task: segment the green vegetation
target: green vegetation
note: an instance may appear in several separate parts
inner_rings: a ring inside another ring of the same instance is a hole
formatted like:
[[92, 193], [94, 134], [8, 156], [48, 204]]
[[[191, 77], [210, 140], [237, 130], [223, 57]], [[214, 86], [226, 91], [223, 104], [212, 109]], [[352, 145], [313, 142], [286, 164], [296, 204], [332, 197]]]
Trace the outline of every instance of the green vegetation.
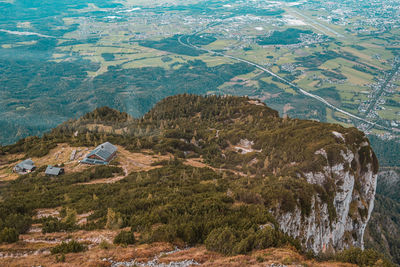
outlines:
[[381, 194], [377, 194], [375, 202], [374, 212], [367, 228], [366, 247], [380, 251], [395, 262], [400, 263], [400, 234], [399, 229], [400, 215], [400, 203], [389, 198]]
[[[50, 62], [12, 61], [0, 60], [0, 68], [6, 76], [7, 83], [2, 83], [3, 92], [14, 100], [10, 101], [7, 97], [0, 99], [0, 112], [8, 112], [6, 116], [0, 119], [0, 143], [7, 143], [15, 142], [23, 136], [38, 135], [46, 130], [57, 126], [68, 118], [81, 116], [97, 107], [108, 106], [127, 112], [131, 115], [141, 116], [160, 100], [170, 95], [182, 93], [192, 93], [205, 94], [209, 91], [218, 91], [218, 87], [236, 76], [251, 72], [255, 68], [244, 63], [226, 64], [210, 67], [200, 60], [190, 61], [168, 70], [158, 67], [152, 67], [129, 69], [122, 69], [115, 67], [110, 67], [108, 71], [91, 79], [87, 79], [87, 71], [97, 71], [98, 66], [88, 62], [58, 63]], [[29, 144], [32, 149], [31, 155], [42, 156], [50, 148], [47, 143], [42, 147], [34, 146], [35, 142], [33, 138]], [[127, 91], [126, 84], [130, 84], [134, 91]], [[32, 104], [33, 99], [40, 99], [40, 104]], [[26, 73], [21, 79], [21, 73]], [[64, 79], [64, 74], [69, 79]], [[44, 91], [48, 92], [45, 97]], [[39, 80], [34, 77], [41, 77]], [[94, 99], [90, 95], [95, 95]]]
[[335, 254], [329, 253], [322, 253], [316, 256], [316, 260], [324, 262], [329, 261], [334, 261], [354, 264], [361, 267], [394, 267], [398, 266], [394, 264], [387, 258], [382, 254], [373, 249], [367, 249], [363, 250], [357, 247], [351, 247]]
[[339, 261], [355, 264], [361, 267], [367, 267], [371, 266], [382, 267], [392, 267], [396, 266], [382, 256], [383, 255], [373, 250], [369, 249], [363, 250], [360, 248], [350, 248], [336, 255], [335, 259]]
[[68, 242], [63, 242], [60, 244], [51, 249], [51, 253], [54, 254], [59, 254], [76, 253], [85, 251], [87, 249], [85, 245], [74, 240], [72, 240]]
[[[400, 181], [394, 170], [390, 176], [386, 171], [378, 177], [377, 195], [375, 201], [374, 210], [372, 214], [371, 219], [367, 227], [365, 242], [367, 248], [374, 249], [383, 253], [389, 258], [393, 260], [393, 262], [400, 263], [400, 198], [398, 193], [400, 189]], [[397, 170], [397, 175], [400, 173]]]
[[324, 53], [317, 52], [312, 55], [304, 57], [299, 57], [295, 58], [297, 61], [297, 63], [303, 66], [308, 68], [313, 69], [317, 68], [327, 61], [340, 57], [341, 57], [341, 55], [333, 51], [328, 51]]
[[400, 161], [400, 145], [398, 142], [391, 140], [382, 140], [374, 135], [370, 135], [369, 138], [372, 146], [379, 159], [380, 165], [385, 166], [395, 166], [399, 167]]
[[192, 45], [199, 46], [211, 44], [217, 40], [212, 34], [203, 34], [199, 35], [196, 35], [184, 36], [183, 40], [188, 40]]
[[[9, 213], [19, 212], [18, 209], [32, 215], [34, 209], [66, 206], [80, 213], [91, 210], [95, 213], [89, 217], [89, 222], [85, 229], [92, 229], [110, 227], [121, 218], [121, 222], [118, 227], [129, 227], [141, 233], [140, 242], [147, 242], [164, 241], [173, 242], [181, 240], [189, 244], [203, 243], [210, 235], [213, 229], [230, 226], [240, 237], [250, 232], [258, 233], [260, 225], [275, 222], [265, 207], [257, 203], [253, 204], [249, 201], [242, 206], [235, 207], [233, 198], [226, 195], [227, 185], [239, 179], [234, 175], [227, 179], [207, 168], [202, 169], [186, 166], [177, 161], [158, 169], [144, 173], [134, 173], [119, 183], [106, 185], [80, 186], [69, 182], [67, 177], [64, 181], [47, 179], [46, 177], [22, 177], [13, 184], [6, 193], [6, 201], [0, 204], [1, 208]], [[273, 230], [273, 235], [277, 238], [274, 242], [261, 244], [284, 245], [291, 240], [277, 230]], [[116, 238], [115, 243], [129, 243], [134, 242], [132, 232], [123, 232]], [[60, 220], [60, 224], [73, 225], [74, 215], [67, 216]], [[52, 253], [67, 253], [71, 251], [64, 245]], [[56, 219], [48, 218], [45, 224], [48, 232], [51, 224]], [[247, 251], [251, 250], [253, 246], [249, 244]], [[207, 182], [216, 179], [216, 183]], [[59, 231], [72, 229], [55, 229]]]
[[0, 243], [4, 242], [9, 243], [13, 243], [19, 240], [18, 233], [15, 228], [11, 228], [5, 227], [1, 230], [0, 235]]
[[347, 78], [347, 77], [340, 73], [326, 70], [323, 70], [322, 73], [324, 75], [327, 77], [332, 78], [339, 80], [346, 80]]
[[56, 262], [65, 262], [66, 258], [65, 260], [65, 254], [61, 254], [60, 256], [58, 255], [56, 255]]
[[248, 6], [242, 8], [233, 10], [234, 13], [239, 16], [240, 15], [248, 15], [248, 14], [256, 16], [278, 16], [286, 12], [282, 9], [275, 9], [257, 8]]
[[291, 245], [298, 249], [301, 248], [299, 242], [281, 232], [275, 230], [269, 226], [261, 230], [257, 230], [251, 229], [247, 231], [238, 231], [229, 227], [217, 228], [212, 231], [205, 241], [207, 249], [227, 255], [244, 254], [255, 249], [261, 249], [271, 247], [278, 247], [287, 245]]
[[314, 93], [324, 98], [334, 102], [339, 102], [341, 99], [340, 95], [335, 87], [328, 87], [326, 88], [322, 88], [317, 90], [312, 93]]
[[361, 51], [364, 50], [366, 50], [366, 48], [362, 46], [358, 45], [354, 44], [356, 45], [351, 45], [351, 47]]
[[[145, 172], [134, 172], [115, 184], [79, 185], [92, 179], [107, 178], [122, 172], [118, 166], [103, 166], [93, 167], [78, 173], [67, 173], [60, 179], [54, 179], [44, 176], [40, 170], [23, 176], [1, 188], [0, 217], [2, 229], [17, 226], [10, 223], [20, 218], [17, 233], [24, 233], [31, 223], [30, 218], [36, 209], [63, 207], [60, 219], [50, 218], [43, 219], [43, 232], [70, 231], [78, 229], [118, 229], [128, 227], [140, 234], [137, 242], [184, 242], [191, 245], [204, 244], [210, 249], [229, 255], [248, 252], [254, 249], [290, 245], [300, 249], [299, 242], [282, 233], [269, 211], [278, 209], [282, 212], [293, 211], [297, 206], [301, 211], [302, 216], [310, 215], [312, 198], [316, 193], [327, 204], [331, 220], [336, 216], [333, 206], [333, 194], [336, 190], [334, 181], [321, 186], [309, 184], [303, 176], [304, 172], [317, 171], [327, 164], [333, 165], [342, 160], [341, 149], [358, 149], [358, 144], [366, 140], [365, 136], [354, 128], [347, 129], [337, 125], [279, 117], [277, 112], [263, 105], [252, 104], [249, 98], [212, 96], [178, 95], [163, 100], [141, 119], [134, 119], [122, 113], [102, 107], [76, 120], [70, 120], [40, 138], [27, 138], [13, 145], [2, 147], [3, 153], [31, 153], [30, 140], [35, 140], [35, 146], [52, 146], [61, 142], [76, 146], [92, 146], [107, 141], [120, 145], [131, 151], [150, 149], [155, 153], [171, 153], [176, 159], [157, 163], [162, 167]], [[192, 167], [184, 164], [188, 157], [202, 157], [207, 164], [217, 169]], [[251, 140], [254, 151], [243, 154], [233, 148], [243, 140]], [[361, 170], [366, 163], [373, 162], [378, 167], [373, 153], [366, 149], [360, 158]], [[121, 232], [115, 243], [133, 243], [133, 232]], [[76, 225], [76, 214], [94, 212], [88, 218], [88, 223], [80, 227]], [[116, 122], [108, 134], [86, 126], [94, 124], [112, 125], [112, 121]], [[339, 142], [331, 131], [341, 132], [346, 138], [345, 143]], [[326, 149], [328, 161], [314, 152], [322, 148]], [[117, 130], [123, 128], [122, 134], [116, 134]]]
[[134, 234], [132, 231], [122, 231], [114, 238], [113, 243], [116, 244], [121, 244], [128, 245], [133, 244], [135, 243], [135, 239]]
[[116, 59], [115, 58], [114, 54], [110, 53], [103, 53], [102, 56], [104, 59], [104, 60], [108, 61], [112, 61]]
[[361, 65], [357, 64], [358, 65], [353, 65], [352, 68], [359, 71], [370, 74], [375, 75], [376, 75], [376, 73], [377, 69], [370, 66]]
[[60, 221], [59, 219], [50, 216], [43, 220], [42, 234], [43, 233], [48, 233], [64, 231], [72, 231], [78, 229], [78, 227], [76, 224], [76, 211], [71, 209], [63, 209], [61, 212], [62, 217]]
[[18, 241], [20, 234], [26, 233], [29, 229], [32, 222], [31, 216], [27, 214], [22, 214], [14, 211], [12, 212], [4, 210], [4, 207], [0, 207], [0, 211], [5, 213], [0, 215], [0, 243], [3, 242], [12, 243]]
[[[151, 40], [141, 41], [139, 44], [142, 46], [177, 54], [191, 56], [198, 56], [207, 52], [201, 51], [182, 44], [178, 41], [181, 36], [184, 42], [187, 38], [192, 36], [175, 35], [169, 38], [165, 38], [159, 41], [149, 41]], [[191, 42], [193, 41], [193, 44], [206, 45], [215, 41], [216, 39], [212, 37], [202, 38], [194, 36], [195, 37], [190, 38]]]
[[259, 37], [256, 42], [260, 45], [283, 45], [296, 44], [301, 42], [299, 39], [302, 33], [303, 34], [310, 34], [313, 32], [309, 30], [301, 30], [294, 28], [289, 28], [284, 31], [275, 31], [268, 37]]
[[[289, 6], [285, 10], [258, 8], [250, 3], [243, 5], [235, 1], [231, 7], [223, 7], [219, 1], [207, 1], [203, 3], [189, 3], [146, 9], [155, 16], [147, 26], [139, 22], [148, 15], [118, 13], [120, 17], [114, 21], [103, 19], [109, 14], [102, 8], [125, 9], [124, 3], [115, 3], [93, 0], [93, 7], [83, 0], [65, 1], [0, 1], [0, 29], [35, 32], [56, 38], [17, 35], [0, 32], [0, 85], [2, 89], [0, 103], [0, 143], [8, 144], [28, 135], [40, 135], [71, 117], [78, 117], [98, 106], [110, 106], [138, 117], [143, 115], [162, 98], [179, 93], [255, 95], [282, 113], [288, 107], [285, 113], [291, 117], [348, 123], [347, 118], [341, 118], [337, 113], [328, 111], [324, 105], [291, 91], [275, 79], [273, 83], [257, 82], [261, 75], [236, 83], [227, 90], [221, 89], [222, 85], [230, 84], [233, 77], [251, 72], [253, 68], [243, 64], [221, 65], [216, 67], [187, 59], [199, 59], [220, 62], [225, 60], [179, 44], [177, 35], [166, 39], [178, 29], [186, 35], [181, 38], [197, 45], [218, 44], [218, 49], [230, 49], [229, 53], [262, 64], [269, 64], [294, 63], [297, 67], [295, 73], [284, 76], [295, 83], [300, 69], [308, 75], [299, 84], [306, 90], [311, 90], [339, 107], [356, 114], [359, 103], [366, 100], [369, 89], [363, 85], [371, 83], [390, 67], [394, 56], [398, 53], [398, 29], [390, 22], [396, 9], [382, 7], [374, 10], [373, 3], [363, 4], [354, 17], [347, 15], [344, 24], [333, 15], [331, 23], [321, 22], [327, 27], [344, 34], [345, 38], [294, 49], [263, 49], [255, 44], [248, 44], [249, 37], [263, 33], [253, 28], [261, 26], [259, 21], [243, 23], [239, 33], [229, 28], [231, 21], [225, 18], [250, 15], [264, 17], [272, 21], [271, 25], [282, 25], [284, 18], [298, 8]], [[221, 169], [231, 169], [237, 173], [226, 172], [227, 177], [239, 173], [255, 177], [255, 181], [269, 184], [259, 187], [242, 177], [230, 182], [233, 200], [248, 205], [257, 204], [271, 208], [274, 204], [262, 191], [267, 190], [287, 211], [299, 206], [304, 214], [308, 214], [310, 197], [318, 191], [328, 201], [335, 187], [314, 188], [295, 178], [298, 172], [317, 169], [323, 159], [312, 154], [316, 149], [326, 145], [331, 148], [330, 161], [339, 160], [340, 145], [326, 137], [332, 130], [345, 131], [337, 126], [324, 130], [314, 124], [296, 120], [280, 121], [273, 116], [260, 120], [263, 111], [250, 109], [234, 101], [228, 103], [238, 104], [241, 108], [220, 112], [225, 106], [210, 101], [201, 103], [195, 114], [173, 121], [191, 108], [184, 105], [184, 110], [173, 119], [164, 118], [158, 123], [151, 115], [142, 120], [134, 120], [129, 115], [106, 108], [99, 109], [78, 120], [73, 120], [40, 138], [30, 136], [11, 146], [0, 147], [0, 154], [25, 153], [27, 158], [45, 156], [59, 142], [66, 142], [74, 146], [93, 146], [108, 140], [124, 146], [133, 152], [144, 148], [153, 149], [155, 153], [172, 153], [181, 164], [188, 157], [203, 157], [208, 165]], [[0, 229], [4, 240], [16, 241], [13, 236], [26, 232], [35, 205], [25, 207], [23, 194], [16, 189], [18, 185], [32, 196], [36, 193], [63, 206], [66, 214], [60, 219], [50, 218], [43, 221], [45, 232], [78, 230], [72, 219], [74, 212], [85, 210], [64, 190], [62, 196], [41, 191], [53, 190], [50, 179], [46, 180], [37, 172], [12, 184], [0, 184], [0, 190], [6, 192], [12, 188], [18, 197], [12, 198], [16, 203], [11, 213], [0, 211]], [[371, 144], [383, 166], [399, 166], [399, 142], [371, 137]], [[72, 185], [121, 174], [121, 169], [98, 168], [87, 172], [66, 175], [64, 181], [56, 185], [74, 191]], [[268, 30], [274, 30], [270, 37], [251, 38], [260, 44], [273, 44], [282, 45], [299, 43], [299, 36], [313, 32], [290, 28], [283, 31], [263, 25]], [[396, 259], [398, 243], [388, 221], [378, 221], [374, 225], [374, 238], [385, 245], [376, 246], [383, 251], [388, 249]], [[125, 224], [126, 214], [115, 205], [104, 209], [97, 224], [93, 218], [91, 227], [118, 228]], [[177, 13], [197, 19], [196, 15], [210, 14], [215, 19], [203, 34], [191, 35], [192, 28], [177, 17]], [[395, 192], [382, 189], [381, 193], [391, 199], [377, 199], [377, 214], [394, 221], [398, 220], [395, 213], [383, 213], [384, 209], [397, 212]], [[304, 4], [300, 11], [316, 21], [330, 14], [330, 7], [312, 1]], [[397, 120], [399, 102], [396, 97], [387, 96], [385, 110], [377, 113], [384, 119]], [[253, 148], [262, 152], [241, 153], [230, 148], [244, 138], [255, 142]], [[109, 125], [119, 130], [104, 134], [98, 129], [88, 130], [85, 124]], [[131, 16], [138, 17], [130, 32], [119, 25]], [[172, 14], [174, 24], [157, 23], [157, 15]], [[341, 80], [343, 84], [330, 88], [322, 81], [324, 77]], [[376, 157], [369, 158], [368, 151], [363, 151], [363, 165], [371, 160], [377, 169]], [[295, 127], [303, 127], [308, 135], [298, 134]], [[234, 229], [229, 229], [236, 239], [242, 235]], [[310, 20], [307, 26], [324, 30]], [[150, 62], [151, 68], [121, 69], [143, 66]], [[369, 28], [368, 21], [384, 21]], [[300, 147], [299, 141], [309, 137], [311, 140]], [[264, 133], [257, 130], [247, 131], [251, 127], [268, 130]], [[286, 197], [280, 197], [278, 191], [285, 191]], [[285, 135], [284, 131], [294, 131], [293, 135]], [[319, 83], [310, 77], [318, 75]], [[164, 161], [164, 168], [172, 164]], [[321, 131], [321, 137], [312, 132]], [[35, 187], [35, 178], [41, 186]], [[213, 110], [209, 114], [201, 109]], [[312, 144], [320, 138], [322, 143]], [[12, 201], [6, 197], [5, 205]], [[82, 37], [82, 30], [89, 34]], [[290, 166], [290, 160], [298, 165]], [[86, 16], [94, 19], [80, 19]]]
[[109, 249], [113, 247], [114, 246], [105, 240], [102, 240], [99, 245], [100, 248], [103, 249]]

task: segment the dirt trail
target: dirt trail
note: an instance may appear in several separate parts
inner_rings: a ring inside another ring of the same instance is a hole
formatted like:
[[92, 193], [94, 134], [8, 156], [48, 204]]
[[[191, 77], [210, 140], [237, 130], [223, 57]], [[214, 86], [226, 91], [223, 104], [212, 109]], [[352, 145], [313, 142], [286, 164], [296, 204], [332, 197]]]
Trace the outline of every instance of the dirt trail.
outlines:
[[235, 170], [220, 168], [216, 168], [211, 166], [204, 163], [203, 163], [201, 158], [191, 158], [193, 159], [188, 159], [183, 163], [186, 165], [187, 165], [198, 168], [209, 168], [215, 171], [216, 172], [228, 171], [240, 176], [248, 176], [245, 173]]
[[158, 161], [167, 160], [171, 159], [172, 155], [156, 155], [152, 154], [152, 151], [142, 151], [138, 153], [134, 153], [127, 150], [120, 146], [116, 146], [118, 147], [118, 151], [116, 160], [120, 162], [120, 166], [123, 170], [124, 174], [117, 177], [94, 180], [89, 182], [76, 184], [79, 185], [104, 184], [108, 184], [115, 183], [127, 177], [129, 173], [141, 171], [147, 171], [161, 167], [161, 165], [152, 165]]

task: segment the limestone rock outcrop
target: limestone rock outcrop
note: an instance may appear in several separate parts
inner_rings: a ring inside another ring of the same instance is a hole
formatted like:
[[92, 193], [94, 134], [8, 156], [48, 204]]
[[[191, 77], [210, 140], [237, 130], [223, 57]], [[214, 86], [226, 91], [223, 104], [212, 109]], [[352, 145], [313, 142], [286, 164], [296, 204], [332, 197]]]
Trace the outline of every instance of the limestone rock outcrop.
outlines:
[[[294, 212], [288, 212], [284, 213], [276, 212], [276, 217], [282, 230], [292, 236], [300, 239], [304, 246], [315, 253], [326, 252], [330, 250], [341, 250], [351, 246], [364, 247], [363, 239], [365, 230], [373, 209], [377, 182], [377, 168], [373, 153], [367, 140], [353, 146], [352, 150], [349, 149], [340, 151], [341, 159], [333, 164], [325, 150], [321, 149], [315, 152], [316, 155], [320, 155], [326, 159], [326, 163], [322, 171], [314, 172], [307, 172], [298, 174], [299, 178], [303, 178], [307, 179], [308, 183], [319, 185], [325, 187], [330, 186], [334, 188], [330, 199], [321, 199], [321, 196], [317, 194], [313, 197], [312, 202], [311, 213], [307, 216], [303, 216], [299, 208], [296, 208]], [[334, 135], [345, 142], [345, 137], [335, 131]]]

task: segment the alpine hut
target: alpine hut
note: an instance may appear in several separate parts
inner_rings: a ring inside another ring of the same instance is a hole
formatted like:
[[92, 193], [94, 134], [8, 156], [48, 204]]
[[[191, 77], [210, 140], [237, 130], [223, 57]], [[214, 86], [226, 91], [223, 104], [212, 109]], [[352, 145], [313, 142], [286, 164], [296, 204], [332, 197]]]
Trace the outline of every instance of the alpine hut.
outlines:
[[109, 163], [115, 156], [117, 151], [117, 147], [108, 142], [106, 142], [98, 146], [85, 157], [81, 162], [81, 163], [88, 164], [101, 165], [105, 165]]
[[45, 174], [49, 176], [58, 176], [64, 173], [64, 169], [62, 168], [56, 167], [49, 165], [48, 166], [45, 171]]
[[19, 163], [14, 167], [13, 171], [17, 173], [23, 174], [31, 172], [36, 169], [36, 166], [35, 166], [33, 161], [29, 158]]

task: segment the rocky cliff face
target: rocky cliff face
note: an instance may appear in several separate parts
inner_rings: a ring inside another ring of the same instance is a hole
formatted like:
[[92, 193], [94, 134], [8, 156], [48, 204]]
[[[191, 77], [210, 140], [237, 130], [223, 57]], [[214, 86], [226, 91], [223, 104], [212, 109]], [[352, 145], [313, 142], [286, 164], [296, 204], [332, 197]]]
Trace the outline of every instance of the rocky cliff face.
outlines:
[[[320, 172], [307, 172], [298, 175], [307, 179], [308, 183], [319, 185], [325, 187], [333, 187], [331, 196], [327, 201], [323, 199], [317, 193], [313, 198], [311, 212], [310, 216], [302, 216], [300, 209], [296, 208], [295, 212], [291, 212], [282, 214], [275, 214], [282, 230], [292, 236], [300, 239], [305, 247], [317, 253], [333, 250], [340, 250], [351, 246], [364, 247], [363, 239], [365, 230], [373, 209], [377, 182], [377, 168], [373, 153], [367, 140], [365, 140], [359, 144], [355, 145], [354, 151], [348, 149], [340, 151], [341, 159], [331, 165], [327, 152], [323, 149], [314, 152], [326, 158], [326, 164]], [[341, 133], [332, 132], [336, 137], [345, 143], [345, 138]]]

